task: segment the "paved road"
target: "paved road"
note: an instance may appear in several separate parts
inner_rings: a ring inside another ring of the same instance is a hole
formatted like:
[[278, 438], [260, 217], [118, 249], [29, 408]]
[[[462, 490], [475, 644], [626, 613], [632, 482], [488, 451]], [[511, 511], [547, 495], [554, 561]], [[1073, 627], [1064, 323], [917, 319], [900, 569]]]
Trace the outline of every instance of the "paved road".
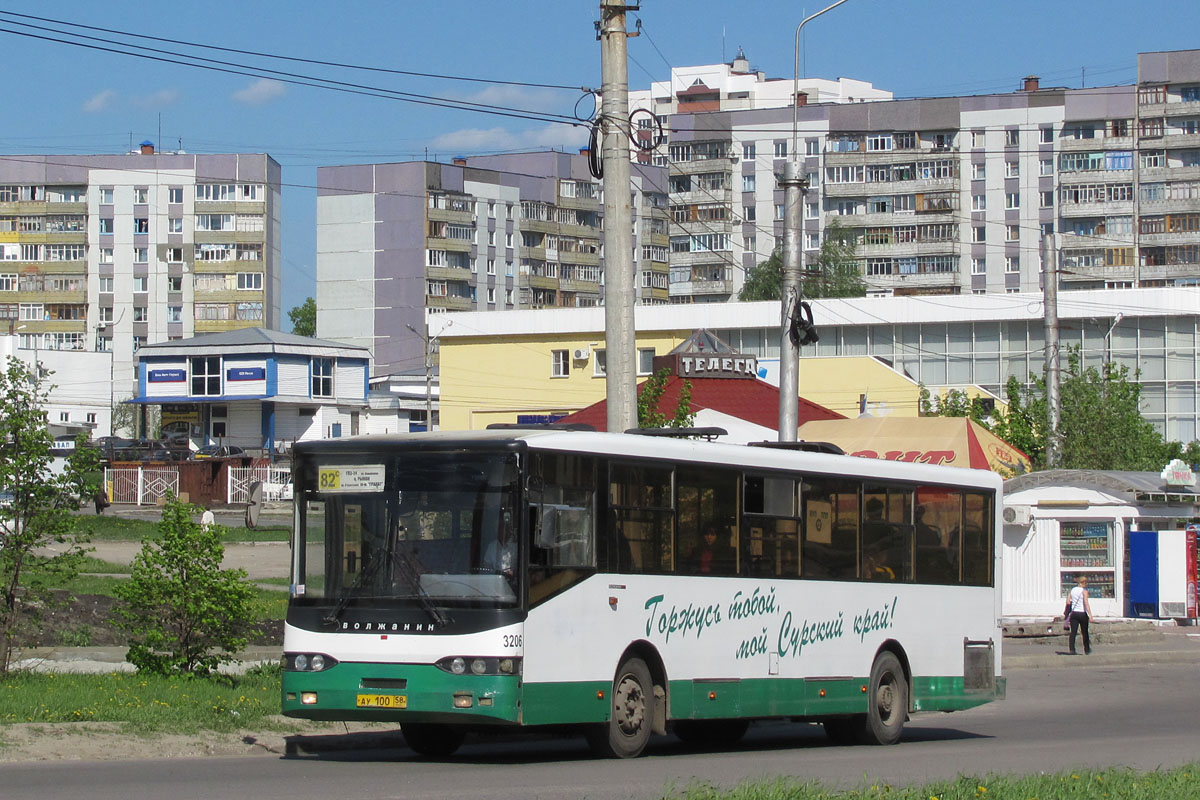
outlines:
[[319, 754], [287, 757], [264, 750], [245, 757], [163, 761], [0, 765], [0, 794], [7, 800], [171, 798], [204, 800], [233, 794], [263, 800], [390, 798], [513, 798], [657, 798], [670, 788], [700, 781], [728, 787], [743, 781], [781, 776], [819, 780], [845, 787], [880, 781], [899, 786], [962, 774], [1056, 772], [1075, 767], [1125, 765], [1143, 770], [1196, 761], [1200, 692], [1196, 692], [1196, 663], [1153, 666], [1107, 666], [1079, 659], [1080, 669], [1038, 668], [1012, 670], [1009, 676], [1009, 697], [1003, 702], [955, 714], [919, 716], [908, 725], [902, 744], [889, 748], [831, 747], [814, 725], [773, 725], [754, 730], [741, 746], [731, 752], [698, 754], [687, 751], [672, 737], [656, 738], [645, 757], [632, 761], [594, 761], [578, 738], [470, 741], [454, 759], [441, 762], [420, 759], [393, 741], [381, 749], [332, 749], [332, 744], [362, 744], [346, 737], [326, 737]]

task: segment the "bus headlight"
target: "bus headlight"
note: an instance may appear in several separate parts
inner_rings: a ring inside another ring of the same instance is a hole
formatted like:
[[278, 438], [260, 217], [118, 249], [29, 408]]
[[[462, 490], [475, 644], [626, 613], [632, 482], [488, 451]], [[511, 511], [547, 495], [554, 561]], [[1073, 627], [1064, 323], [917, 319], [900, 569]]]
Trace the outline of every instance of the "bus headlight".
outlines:
[[478, 676], [497, 675], [520, 675], [522, 668], [522, 659], [509, 657], [498, 658], [463, 656], [449, 656], [439, 660], [434, 664], [440, 669], [455, 675], [464, 675], [468, 673]]
[[338, 661], [330, 656], [323, 654], [301, 653], [285, 653], [282, 662], [284, 671], [307, 672], [320, 672], [337, 665]]

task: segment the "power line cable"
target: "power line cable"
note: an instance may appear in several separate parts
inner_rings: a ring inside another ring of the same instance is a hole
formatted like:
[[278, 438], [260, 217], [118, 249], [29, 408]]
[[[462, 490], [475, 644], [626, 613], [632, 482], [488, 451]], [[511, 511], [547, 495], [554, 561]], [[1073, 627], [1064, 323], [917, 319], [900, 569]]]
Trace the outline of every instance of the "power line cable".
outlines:
[[18, 17], [93, 31], [173, 44], [265, 58], [364, 71], [455, 81], [534, 88], [557, 89], [590, 92], [586, 87], [480, 78], [394, 69], [290, 56], [257, 51], [226, 47], [172, 38], [158, 37], [121, 30], [88, 25], [50, 18], [0, 10], [0, 16]]
[[[338, 92], [455, 110], [470, 111], [497, 116], [581, 127], [584, 121], [569, 116], [466, 101], [460, 101], [305, 75], [175, 53], [134, 45], [126, 45], [148, 51], [146, 53], [130, 52], [108, 47], [4, 28], [0, 28], [0, 33], [52, 42], [130, 57], [224, 73], [276, 80], [283, 83]], [[178, 57], [170, 58], [163, 55], [151, 55], [152, 52], [167, 53]], [[89, 39], [96, 39], [78, 34], [67, 34]], [[25, 23], [9, 23], [33, 27]]]

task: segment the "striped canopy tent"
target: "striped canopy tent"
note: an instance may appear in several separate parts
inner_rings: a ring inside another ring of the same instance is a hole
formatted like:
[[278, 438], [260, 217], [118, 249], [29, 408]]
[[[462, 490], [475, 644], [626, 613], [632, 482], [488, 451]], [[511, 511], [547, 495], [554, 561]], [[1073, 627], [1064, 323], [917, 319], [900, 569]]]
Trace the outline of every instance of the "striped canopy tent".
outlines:
[[1005, 442], [974, 421], [964, 418], [932, 417], [862, 417], [853, 419], [807, 421], [799, 429], [800, 438], [809, 441], [824, 441], [837, 445], [849, 454], [864, 457], [992, 470], [1006, 477], [1030, 472], [1031, 464], [1028, 456]]

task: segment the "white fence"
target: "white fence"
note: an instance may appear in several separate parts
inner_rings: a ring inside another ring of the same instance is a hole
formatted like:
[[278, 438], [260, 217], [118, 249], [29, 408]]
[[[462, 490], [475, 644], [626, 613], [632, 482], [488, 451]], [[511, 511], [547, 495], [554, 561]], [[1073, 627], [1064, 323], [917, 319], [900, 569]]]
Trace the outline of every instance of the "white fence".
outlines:
[[230, 468], [229, 473], [227, 503], [248, 503], [250, 488], [254, 482], [261, 482], [263, 486], [262, 500], [273, 501], [292, 499], [292, 477], [290, 467], [269, 466]]
[[113, 503], [142, 504], [157, 504], [160, 499], [167, 496], [177, 496], [179, 492], [179, 476], [177, 470], [170, 468], [110, 468], [106, 470], [105, 479], [109, 500]]

